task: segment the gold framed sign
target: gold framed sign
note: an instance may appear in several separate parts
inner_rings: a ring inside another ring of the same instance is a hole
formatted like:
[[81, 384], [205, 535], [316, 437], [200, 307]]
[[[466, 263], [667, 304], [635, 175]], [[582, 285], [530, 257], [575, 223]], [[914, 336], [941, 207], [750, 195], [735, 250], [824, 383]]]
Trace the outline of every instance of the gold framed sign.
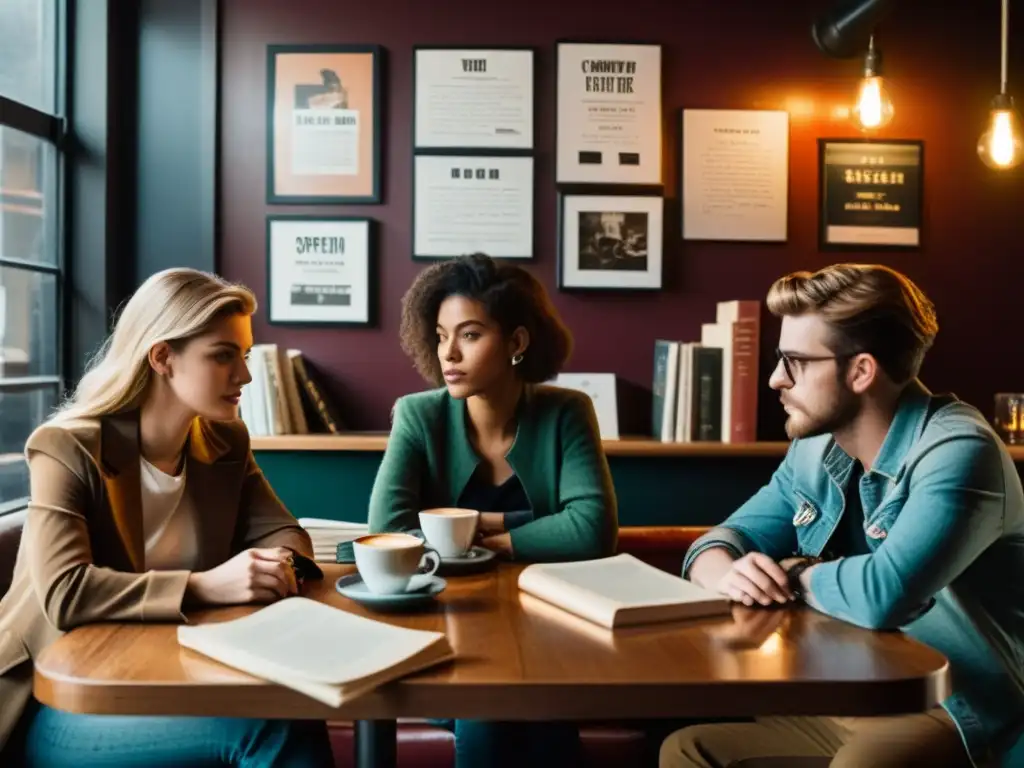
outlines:
[[270, 45], [267, 52], [267, 203], [314, 204], [381, 203], [381, 47], [373, 45]]
[[823, 250], [902, 250], [919, 248], [921, 244], [923, 181], [923, 142], [919, 140], [819, 139], [819, 181], [820, 187], [819, 248]]

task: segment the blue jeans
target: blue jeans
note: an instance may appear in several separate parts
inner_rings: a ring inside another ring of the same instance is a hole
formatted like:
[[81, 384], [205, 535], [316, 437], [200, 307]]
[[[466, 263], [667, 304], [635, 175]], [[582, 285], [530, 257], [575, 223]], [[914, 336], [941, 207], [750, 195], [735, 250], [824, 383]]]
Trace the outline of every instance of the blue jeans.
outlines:
[[501, 722], [462, 719], [454, 721], [456, 768], [502, 768], [514, 766], [532, 768], [576, 768], [581, 761], [578, 725], [572, 722]]
[[335, 765], [325, 724], [321, 721], [266, 720], [237, 718], [92, 715], [70, 714], [32, 702], [27, 708], [18, 729], [4, 751], [3, 764], [63, 768], [124, 768], [131, 766], [154, 768], [189, 766], [241, 766], [248, 768], [325, 768]]

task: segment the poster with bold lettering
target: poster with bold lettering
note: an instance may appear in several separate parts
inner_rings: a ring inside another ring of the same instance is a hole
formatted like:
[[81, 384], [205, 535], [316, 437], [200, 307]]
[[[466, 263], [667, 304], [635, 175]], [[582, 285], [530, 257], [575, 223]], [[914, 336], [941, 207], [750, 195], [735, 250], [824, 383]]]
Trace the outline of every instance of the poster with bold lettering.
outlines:
[[556, 183], [575, 183], [659, 185], [663, 183], [662, 156], [661, 45], [647, 44], [557, 43], [557, 62]]
[[380, 203], [380, 52], [376, 46], [269, 46], [268, 51], [268, 113], [267, 202], [274, 203]]
[[820, 212], [819, 225], [819, 247], [823, 250], [900, 249], [917, 249], [921, 246], [923, 173], [923, 141], [907, 139], [865, 140], [853, 139], [819, 139]]
[[282, 215], [267, 217], [267, 294], [269, 298], [269, 323], [284, 324], [370, 326], [374, 321], [376, 298], [376, 261], [374, 251], [373, 221], [363, 218]]

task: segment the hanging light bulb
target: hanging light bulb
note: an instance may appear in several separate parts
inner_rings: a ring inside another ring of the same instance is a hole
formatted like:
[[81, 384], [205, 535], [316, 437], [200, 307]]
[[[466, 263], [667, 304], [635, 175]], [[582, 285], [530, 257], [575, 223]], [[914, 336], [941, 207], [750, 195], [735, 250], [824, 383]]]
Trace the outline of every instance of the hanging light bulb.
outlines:
[[852, 111], [854, 119], [861, 130], [874, 130], [888, 125], [893, 117], [893, 105], [881, 76], [881, 55], [874, 45], [873, 34], [869, 40], [869, 45], [864, 64], [864, 75], [860, 83], [857, 99]]
[[1008, 8], [1009, 0], [1002, 0], [1001, 37], [1001, 85], [1000, 92], [992, 102], [988, 129], [979, 138], [977, 149], [980, 159], [989, 167], [998, 170], [1006, 170], [1016, 167], [1024, 158], [1024, 139], [1019, 116], [1014, 108], [1013, 99], [1007, 94], [1008, 22]]

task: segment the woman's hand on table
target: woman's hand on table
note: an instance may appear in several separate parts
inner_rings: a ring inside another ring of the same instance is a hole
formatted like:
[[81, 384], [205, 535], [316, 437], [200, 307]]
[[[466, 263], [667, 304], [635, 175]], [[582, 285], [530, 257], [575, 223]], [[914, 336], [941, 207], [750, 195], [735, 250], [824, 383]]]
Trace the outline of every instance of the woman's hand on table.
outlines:
[[188, 578], [187, 596], [194, 602], [205, 605], [221, 605], [271, 602], [298, 593], [298, 588], [291, 550], [283, 547], [268, 548], [254, 548], [242, 551], [224, 563], [207, 571], [191, 573]]

